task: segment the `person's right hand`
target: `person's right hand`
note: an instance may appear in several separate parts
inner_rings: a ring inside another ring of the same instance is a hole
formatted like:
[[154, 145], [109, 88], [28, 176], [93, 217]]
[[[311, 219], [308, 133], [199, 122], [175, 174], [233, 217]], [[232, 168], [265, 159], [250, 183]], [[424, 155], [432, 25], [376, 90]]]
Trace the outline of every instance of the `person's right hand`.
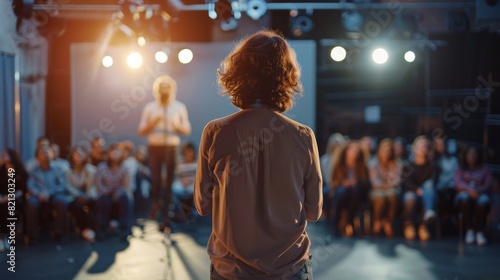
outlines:
[[86, 200], [87, 199], [81, 196], [77, 196], [79, 197], [76, 197], [76, 200], [81, 203], [84, 204], [85, 204]]
[[48, 193], [44, 192], [41, 192], [38, 196], [39, 201], [42, 203], [49, 202], [49, 201], [50, 195], [49, 197]]
[[422, 188], [418, 188], [416, 191], [416, 193], [418, 196], [422, 196], [423, 195], [423, 191]]
[[356, 180], [352, 178], [348, 179], [344, 179], [343, 182], [343, 186], [346, 187], [351, 187], [355, 185], [356, 184]]
[[158, 116], [153, 120], [152, 125], [154, 127], [155, 127], [161, 122], [163, 117], [160, 115]]
[[470, 197], [474, 200], [476, 200], [479, 194], [476, 190], [471, 188], [472, 189], [470, 189], [467, 191]]

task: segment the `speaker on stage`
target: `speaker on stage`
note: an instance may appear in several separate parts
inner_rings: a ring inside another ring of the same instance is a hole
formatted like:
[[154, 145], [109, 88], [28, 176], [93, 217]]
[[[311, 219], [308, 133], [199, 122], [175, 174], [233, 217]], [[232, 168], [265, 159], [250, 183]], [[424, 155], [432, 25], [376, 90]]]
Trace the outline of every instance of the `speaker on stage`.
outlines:
[[476, 19], [479, 20], [500, 20], [500, 0], [476, 0]]

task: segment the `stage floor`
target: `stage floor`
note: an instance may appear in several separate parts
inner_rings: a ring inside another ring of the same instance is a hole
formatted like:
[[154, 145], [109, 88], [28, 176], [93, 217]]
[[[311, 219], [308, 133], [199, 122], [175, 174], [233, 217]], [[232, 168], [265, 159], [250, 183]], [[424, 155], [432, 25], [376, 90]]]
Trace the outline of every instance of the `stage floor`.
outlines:
[[[201, 279], [208, 279], [209, 261], [205, 248], [210, 232], [210, 220], [204, 218], [196, 224], [176, 224], [170, 237], [158, 232], [156, 223], [139, 219], [136, 226], [132, 228], [132, 236], [126, 241], [113, 237], [90, 244], [85, 243], [74, 236], [58, 244], [48, 240], [34, 247], [25, 247], [21, 245], [16, 248], [16, 273], [7, 271], [7, 257], [6, 252], [0, 254], [0, 279], [87, 279], [92, 280], [103, 279], [174, 279], [178, 280]], [[322, 222], [309, 224], [308, 231], [313, 243], [311, 250], [313, 256], [314, 278], [318, 280], [345, 279], [425, 279], [453, 280], [474, 279], [500, 279], [500, 242], [496, 240], [483, 247], [465, 245], [454, 237], [445, 237], [439, 240], [432, 240], [424, 243], [419, 241], [409, 242], [400, 237], [391, 239], [378, 237], [343, 239], [333, 239]]]

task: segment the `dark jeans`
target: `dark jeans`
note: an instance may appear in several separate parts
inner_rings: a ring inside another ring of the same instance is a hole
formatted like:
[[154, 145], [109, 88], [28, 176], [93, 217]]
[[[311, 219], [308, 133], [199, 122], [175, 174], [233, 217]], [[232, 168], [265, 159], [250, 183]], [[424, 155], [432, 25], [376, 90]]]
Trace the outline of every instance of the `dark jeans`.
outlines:
[[[313, 278], [313, 274], [311, 256], [310, 258], [298, 272], [291, 277], [289, 278], [286, 274], [281, 277], [280, 279], [287, 280], [312, 280]], [[210, 280], [227, 280], [218, 274], [213, 265], [212, 263], [210, 266]]]
[[[417, 196], [416, 192], [410, 191], [406, 191], [404, 194], [404, 204], [403, 219], [406, 224], [412, 224], [415, 219], [417, 215], [417, 208], [420, 203], [423, 207], [423, 211], [430, 210], [434, 210], [436, 197], [436, 192], [432, 183], [429, 179], [428, 181], [424, 182], [421, 187], [422, 191], [422, 196]], [[420, 214], [419, 220], [422, 218]]]
[[88, 199], [84, 201], [80, 201], [75, 198], [68, 206], [68, 210], [74, 218], [76, 223], [77, 227], [82, 231], [87, 228], [95, 230], [95, 201], [91, 199]]
[[36, 196], [31, 196], [27, 201], [27, 232], [29, 236], [34, 238], [38, 237], [39, 233], [39, 223], [40, 213], [54, 213], [55, 231], [56, 234], [62, 234], [64, 230], [64, 225], [66, 213], [67, 205], [67, 200], [64, 196], [56, 195], [55, 196], [51, 196], [49, 201], [45, 203], [40, 202]]
[[126, 193], [121, 193], [119, 196], [113, 199], [113, 195], [101, 195], [97, 201], [98, 229], [101, 231], [106, 229], [111, 219], [112, 209], [115, 206], [117, 210], [118, 221], [122, 230], [130, 229], [131, 204], [129, 199]]
[[[155, 220], [161, 203], [163, 204], [163, 209], [162, 213], [163, 219], [163, 223], [166, 224], [169, 222], [169, 209], [172, 193], [172, 185], [174, 178], [174, 173], [177, 161], [177, 146], [149, 146], [149, 164], [152, 175], [152, 181], [151, 200], [152, 204], [149, 213], [148, 218]], [[161, 179], [163, 163], [166, 167], [166, 186], [164, 189], [165, 193], [161, 195]]]
[[149, 197], [144, 196], [142, 190], [142, 185], [144, 181], [150, 182], [148, 183], [151, 184], [151, 178], [144, 173], [140, 171], [136, 174], [135, 180], [136, 184], [136, 188], [133, 195], [134, 197], [134, 210], [135, 214], [143, 213], [143, 212], [147, 211], [146, 206], [147, 208], [147, 198]]
[[330, 215], [332, 219], [331, 223], [334, 228], [334, 230], [338, 230], [338, 224], [340, 220], [341, 216], [343, 210], [347, 210], [347, 223], [352, 225], [361, 197], [361, 192], [360, 188], [356, 186], [348, 187], [338, 186], [335, 190], [330, 206], [334, 212]]
[[473, 229], [475, 231], [481, 231], [485, 228], [487, 216], [489, 210], [490, 204], [490, 197], [486, 194], [480, 194], [477, 199], [473, 200], [467, 192], [461, 192], [456, 195], [455, 202], [459, 210], [463, 215], [465, 230]]

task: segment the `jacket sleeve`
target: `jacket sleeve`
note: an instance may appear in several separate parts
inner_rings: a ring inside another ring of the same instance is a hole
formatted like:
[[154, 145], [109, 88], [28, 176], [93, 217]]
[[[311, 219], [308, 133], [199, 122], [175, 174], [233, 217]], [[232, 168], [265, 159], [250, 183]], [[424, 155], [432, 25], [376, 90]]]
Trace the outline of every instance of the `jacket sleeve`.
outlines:
[[492, 174], [489, 168], [485, 166], [483, 170], [483, 177], [480, 183], [480, 184], [477, 185], [477, 191], [481, 193], [487, 193], [489, 192], [491, 188], [493, 183], [493, 179]]
[[414, 166], [410, 163], [406, 162], [403, 167], [402, 177], [401, 181], [404, 191], [413, 191], [413, 192], [417, 190], [419, 186], [413, 181], [412, 176], [412, 175], [415, 170]]
[[463, 179], [463, 174], [464, 172], [462, 168], [458, 168], [460, 169], [457, 169], [454, 175], [454, 185], [456, 190], [458, 191], [462, 191], [468, 189], [469, 186], [468, 185]]
[[212, 211], [212, 193], [216, 182], [212, 179], [214, 178], [213, 173], [210, 167], [210, 163], [209, 150], [213, 140], [210, 122], [204, 129], [200, 143], [198, 161], [194, 185], [194, 202], [198, 213], [202, 216], [209, 215]]
[[306, 215], [307, 221], [317, 221], [320, 217], [322, 213], [323, 198], [322, 185], [322, 178], [321, 169], [318, 150], [315, 136], [313, 131], [310, 129], [310, 145], [309, 149], [310, 163], [307, 169], [304, 181], [305, 199], [304, 204]]
[[38, 176], [38, 174], [36, 171], [32, 171], [32, 173], [28, 177], [27, 184], [27, 188], [30, 194], [36, 196], [37, 196], [40, 194], [41, 188], [39, 185], [39, 184], [41, 180]]

